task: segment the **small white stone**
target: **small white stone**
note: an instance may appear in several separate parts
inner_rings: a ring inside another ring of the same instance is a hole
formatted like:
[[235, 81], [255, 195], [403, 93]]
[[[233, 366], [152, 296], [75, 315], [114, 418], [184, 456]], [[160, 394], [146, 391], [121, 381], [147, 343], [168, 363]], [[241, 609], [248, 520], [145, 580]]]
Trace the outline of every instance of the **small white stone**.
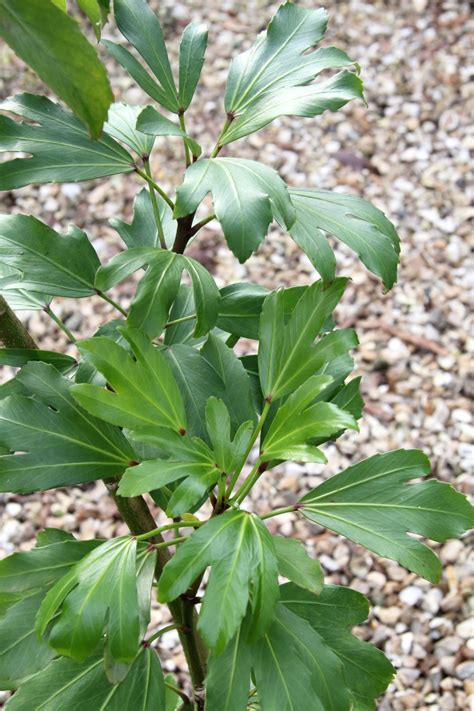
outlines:
[[467, 619], [456, 626], [456, 634], [461, 638], [466, 640], [474, 636], [474, 617]]
[[423, 591], [419, 587], [415, 586], [408, 586], [401, 591], [399, 595], [400, 601], [406, 605], [413, 606], [417, 605], [423, 597]]

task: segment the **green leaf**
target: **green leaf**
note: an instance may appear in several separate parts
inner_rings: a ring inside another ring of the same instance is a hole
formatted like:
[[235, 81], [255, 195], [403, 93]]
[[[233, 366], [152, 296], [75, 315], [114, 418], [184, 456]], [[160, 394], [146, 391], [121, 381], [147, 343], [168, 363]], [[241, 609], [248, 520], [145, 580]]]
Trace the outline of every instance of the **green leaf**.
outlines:
[[258, 130], [280, 116], [289, 115], [313, 117], [327, 109], [335, 111], [353, 98], [363, 98], [361, 81], [357, 76], [348, 72], [341, 72], [328, 80], [312, 84], [312, 80], [325, 69], [358, 66], [345, 53], [333, 47], [327, 47], [310, 52], [323, 36], [327, 25], [327, 12], [323, 9], [313, 10], [301, 8], [290, 2], [286, 2], [280, 7], [268, 26], [268, 30], [260, 35], [253, 47], [234, 58], [231, 65], [225, 93], [225, 110], [231, 119], [218, 142], [223, 145]]
[[[344, 428], [357, 429], [357, 425], [352, 416], [332, 403], [321, 402], [313, 403], [316, 397], [331, 381], [328, 376], [313, 376], [302, 385], [279, 407], [263, 440], [261, 456], [262, 461], [270, 461], [274, 459], [287, 459], [295, 449], [309, 443], [312, 438], [321, 437], [329, 437]], [[324, 455], [319, 461], [325, 461]]]
[[204, 62], [205, 53], [208, 37], [208, 28], [204, 23], [196, 22], [191, 22], [184, 30], [181, 39], [179, 57], [179, 87], [178, 94], [181, 109], [186, 110], [190, 104], [196, 89]]
[[[173, 458], [168, 460], [159, 459], [149, 460], [127, 470], [121, 480], [118, 492], [121, 496], [134, 496], [159, 489], [171, 483], [190, 477], [194, 478], [203, 483], [201, 495], [205, 493], [208, 487], [206, 486], [207, 480], [211, 480], [209, 486], [216, 482], [221, 472], [216, 468], [212, 458], [196, 449], [195, 461], [177, 461]], [[174, 506], [170, 501], [169, 506]]]
[[72, 541], [76, 540], [73, 535], [69, 532], [61, 529], [46, 527], [38, 532], [36, 539], [36, 543], [37, 547], [40, 547], [66, 541]]
[[164, 708], [165, 698], [165, 690], [163, 676], [158, 658], [154, 650], [150, 648], [142, 648], [137, 655], [131, 668], [124, 681], [116, 685], [110, 685], [104, 671], [104, 660], [102, 654], [96, 654], [81, 662], [65, 657], [54, 660], [43, 670], [29, 678], [7, 704], [8, 711], [29, 711], [33, 708], [51, 711], [63, 711], [67, 708], [81, 709], [93, 702], [96, 711], [121, 711], [132, 707], [146, 711], [153, 711]]
[[96, 138], [100, 136], [110, 103], [114, 100], [104, 66], [100, 62], [95, 50], [81, 32], [78, 23], [50, 2], [46, 3], [42, 0], [0, 0], [0, 34], [7, 43], [72, 110], [89, 128], [91, 135]]
[[143, 107], [137, 106], [131, 106], [124, 103], [115, 103], [110, 106], [107, 122], [104, 127], [108, 134], [115, 139], [124, 143], [135, 151], [140, 156], [149, 156], [153, 147], [154, 139], [138, 130], [136, 127], [137, 119], [141, 112]]
[[[133, 218], [130, 224], [118, 218], [113, 218], [108, 222], [119, 234], [128, 248], [143, 247], [159, 247], [159, 238], [150, 195], [147, 189], [143, 188], [135, 198], [133, 206]], [[173, 219], [171, 209], [160, 195], [155, 194], [167, 245], [171, 245], [174, 239], [176, 231], [176, 223]]]
[[347, 279], [341, 278], [334, 281], [332, 285], [325, 289], [320, 281], [307, 288], [297, 303], [289, 320], [285, 324], [284, 290], [279, 290], [270, 294], [265, 300], [260, 322], [259, 371], [261, 386], [265, 397], [274, 400], [293, 391], [313, 374], [322, 364], [317, 348], [312, 344], [340, 299], [347, 283]]
[[282, 711], [300, 711], [304, 709], [323, 711], [334, 708], [349, 711], [350, 705], [322, 705], [320, 696], [321, 690], [318, 684], [321, 680], [322, 670], [327, 671], [334, 684], [330, 691], [336, 696], [340, 696], [344, 691], [342, 675], [337, 674], [337, 658], [324, 644], [308, 623], [294, 615], [282, 605], [278, 605], [275, 620], [265, 635], [252, 650], [252, 666], [261, 705], [263, 711], [278, 709]]
[[114, 424], [138, 431], [143, 428], [169, 427], [177, 432], [186, 430], [186, 415], [182, 399], [172, 372], [162, 353], [154, 346], [144, 334], [135, 329], [121, 328], [120, 331], [130, 345], [132, 354], [107, 337], [96, 337], [80, 342], [79, 349], [84, 358], [105, 376], [114, 391], [88, 384], [73, 385], [72, 390], [75, 399], [90, 412]]
[[183, 265], [180, 255], [165, 250], [162, 250], [148, 262], [147, 270], [138, 285], [129, 310], [127, 321], [131, 327], [144, 331], [152, 338], [160, 335], [168, 320], [169, 311], [179, 289]]
[[323, 574], [319, 561], [310, 558], [305, 549], [304, 545], [296, 539], [286, 538], [282, 536], [273, 536], [273, 541], [275, 549], [279, 574], [303, 588], [316, 595], [320, 594], [323, 588]]
[[209, 272], [197, 261], [189, 257], [182, 256], [180, 260], [192, 281], [194, 301], [196, 309], [196, 325], [193, 334], [195, 338], [197, 338], [204, 335], [214, 328], [217, 320], [220, 295], [216, 285]]
[[90, 21], [97, 39], [98, 41], [101, 35], [101, 31], [107, 20], [107, 16], [109, 11], [109, 0], [77, 0], [77, 3], [81, 10], [86, 14]]
[[224, 402], [212, 396], [206, 403], [206, 425], [215, 456], [215, 460], [219, 465], [220, 471], [229, 474], [241, 468], [244, 463], [244, 458], [254, 430], [254, 425], [252, 421], [243, 422], [232, 440], [231, 433], [231, 422], [229, 412]]
[[[194, 319], [196, 312], [192, 289], [185, 285], [181, 284], [176, 297], [169, 314], [169, 322], [179, 321], [170, 326], [167, 326], [164, 337], [164, 344], [168, 346], [187, 343], [196, 347], [204, 342], [204, 338], [200, 337], [196, 340], [193, 336], [193, 332], [195, 328]], [[189, 317], [188, 320], [180, 321], [185, 317]]]
[[473, 509], [465, 497], [449, 485], [433, 480], [412, 485], [405, 484], [411, 479], [426, 476], [430, 471], [430, 462], [420, 450], [398, 450], [382, 455], [376, 455], [344, 470], [301, 498], [301, 512], [311, 520], [353, 540], [380, 555], [394, 560], [432, 582], [437, 582], [441, 574], [441, 563], [430, 549], [407, 533], [419, 534], [439, 542], [458, 536], [474, 523]]
[[3, 281], [10, 288], [30, 289], [37, 292], [44, 291], [51, 295], [74, 297], [85, 297], [96, 293], [94, 284], [95, 274], [100, 265], [97, 255], [84, 232], [73, 226], [67, 235], [61, 235], [45, 224], [30, 215], [10, 215], [0, 214], [0, 257], [4, 263], [17, 270], [16, 276], [5, 277]]
[[239, 628], [237, 634], [220, 655], [210, 653], [208, 661], [208, 673], [206, 679], [206, 703], [207, 711], [246, 711], [250, 683], [251, 661], [250, 647], [244, 639], [243, 628]]
[[252, 399], [250, 379], [241, 362], [232, 350], [220, 339], [213, 334], [209, 334], [208, 338], [201, 351], [202, 356], [213, 369], [223, 385], [223, 394], [211, 392], [208, 394], [221, 397], [230, 415], [232, 434], [242, 423], [250, 421], [256, 424], [256, 414]]
[[114, 5], [116, 22], [120, 31], [137, 50], [151, 69], [159, 83], [161, 89], [159, 103], [172, 112], [178, 113], [180, 107], [178, 97], [160, 23], [157, 17], [151, 9], [146, 0], [115, 0]]
[[0, 420], [2, 424], [1, 442], [12, 451], [20, 453], [0, 457], [0, 490], [22, 493], [81, 483], [120, 475], [135, 456], [133, 449], [119, 430], [91, 416], [80, 407], [71, 395], [71, 384], [51, 364], [33, 362], [26, 365], [16, 377], [34, 398], [14, 394], [0, 401]]
[[212, 519], [190, 536], [165, 567], [159, 581], [159, 599], [163, 602], [169, 602], [185, 592], [192, 583], [208, 566], [212, 567], [199, 618], [198, 627], [208, 647], [217, 654], [223, 651], [226, 645], [234, 636], [245, 614], [252, 586], [253, 592], [252, 602], [254, 617], [254, 625], [261, 633], [263, 625], [268, 625], [278, 597], [277, 570], [271, 537], [262, 522], [256, 517], [243, 511], [229, 511]]
[[368, 269], [381, 278], [386, 289], [390, 289], [396, 281], [399, 260], [400, 244], [399, 238], [392, 223], [385, 217], [384, 213], [362, 199], [351, 195], [330, 191], [310, 189], [292, 189], [290, 194], [296, 213], [296, 221], [290, 231], [295, 240], [308, 256], [325, 281], [333, 281], [335, 270], [335, 262], [329, 245], [321, 230], [335, 236], [355, 251]]
[[0, 689], [16, 689], [24, 678], [44, 668], [56, 654], [47, 642], [38, 638], [34, 628], [35, 615], [44, 592], [24, 598], [9, 607], [7, 616], [0, 618]]
[[151, 106], [147, 106], [140, 114], [137, 121], [137, 129], [146, 134], [154, 136], [177, 136], [183, 138], [186, 144], [189, 148], [191, 152], [196, 158], [200, 156], [202, 151], [202, 147], [175, 123], [164, 116]]
[[21, 367], [30, 361], [40, 361], [49, 363], [61, 372], [67, 372], [77, 364], [76, 360], [70, 356], [57, 352], [37, 349], [15, 348], [0, 348], [0, 364], [16, 367]]
[[359, 639], [350, 632], [351, 627], [362, 623], [368, 616], [369, 608], [367, 599], [357, 591], [339, 586], [325, 586], [318, 598], [290, 582], [280, 587], [282, 604], [294, 613], [305, 620], [321, 635], [325, 642], [337, 655], [344, 664], [344, 678], [353, 696], [357, 711], [375, 711], [375, 699], [384, 692], [393, 677], [395, 670], [381, 651], [372, 645]]
[[128, 535], [105, 542], [83, 558], [75, 567], [50, 590], [43, 601], [37, 617], [37, 630], [39, 635], [43, 635], [46, 626], [62, 605], [60, 616], [53, 626], [49, 642], [60, 654], [82, 660], [94, 652], [102, 636], [105, 624], [107, 628], [107, 646], [112, 658], [119, 662], [132, 662], [138, 650], [140, 629], [136, 575], [136, 540]]
[[244, 262], [261, 243], [273, 218], [286, 229], [290, 228], [295, 218], [294, 211], [285, 184], [274, 170], [254, 161], [232, 158], [201, 159], [186, 170], [184, 182], [178, 189], [174, 217], [179, 218], [193, 213], [208, 193], [212, 193], [215, 212], [230, 248], [240, 261]]
[[[243, 282], [229, 285], [220, 290], [221, 297], [219, 306], [218, 327], [236, 336], [258, 340], [259, 336], [259, 330], [260, 316], [265, 298], [269, 294], [269, 290], [257, 284]], [[290, 316], [297, 302], [305, 291], [306, 286], [285, 288], [282, 299], [286, 318]]]
[[0, 163], [0, 190], [10, 190], [30, 184], [56, 182], [74, 182], [134, 171], [133, 157], [115, 141], [104, 133], [101, 138], [95, 140], [90, 138], [83, 124], [70, 113], [45, 97], [28, 94], [22, 94], [0, 103], [0, 109], [14, 113], [35, 123], [18, 122], [4, 116], [0, 116], [0, 151], [19, 152], [30, 153], [32, 157], [17, 158]]

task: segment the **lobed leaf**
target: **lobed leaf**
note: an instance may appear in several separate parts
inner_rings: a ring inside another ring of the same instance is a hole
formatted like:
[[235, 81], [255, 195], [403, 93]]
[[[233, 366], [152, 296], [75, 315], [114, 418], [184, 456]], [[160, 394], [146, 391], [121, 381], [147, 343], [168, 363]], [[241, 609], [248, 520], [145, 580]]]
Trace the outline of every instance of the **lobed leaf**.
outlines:
[[135, 329], [121, 327], [120, 331], [131, 348], [132, 354], [109, 338], [103, 337], [96, 337], [80, 342], [79, 347], [84, 358], [105, 376], [113, 391], [90, 384], [80, 384], [72, 386], [72, 392], [75, 399], [90, 412], [98, 415], [105, 420], [137, 431], [145, 427], [166, 427], [178, 432], [186, 430], [186, 414], [182, 398], [172, 372], [162, 353], [155, 347], [144, 334]]
[[344, 667], [344, 678], [354, 700], [354, 708], [360, 711], [375, 711], [375, 698], [383, 693], [393, 677], [395, 670], [382, 652], [373, 645], [363, 641], [351, 633], [351, 627], [362, 623], [368, 616], [369, 608], [367, 599], [357, 591], [347, 588], [329, 585], [324, 587], [320, 595], [316, 596], [292, 583], [288, 583], [280, 587], [282, 604], [301, 618], [305, 619], [340, 659]]
[[252, 47], [232, 60], [225, 95], [225, 109], [229, 120], [219, 140], [220, 146], [256, 131], [281, 115], [315, 116], [327, 109], [335, 111], [353, 98], [363, 98], [362, 83], [356, 75], [348, 72], [342, 72], [326, 81], [312, 84], [313, 79], [325, 69], [357, 66], [345, 53], [333, 47], [327, 47], [310, 52], [323, 36], [327, 25], [327, 12], [323, 9], [305, 9], [287, 1], [280, 7], [270, 23], [266, 32], [262, 33]]
[[368, 269], [381, 278], [386, 289], [390, 289], [396, 281], [400, 247], [399, 238], [392, 224], [381, 211], [362, 199], [346, 194], [314, 189], [292, 189], [290, 194], [296, 213], [296, 220], [290, 231], [291, 235], [307, 255], [325, 282], [332, 282], [335, 274], [335, 260], [330, 247], [322, 231], [335, 236], [355, 251]]
[[169, 602], [185, 592], [192, 582], [210, 565], [211, 572], [199, 618], [198, 627], [207, 645], [217, 654], [223, 651], [226, 645], [234, 636], [245, 614], [249, 601], [251, 588], [253, 589], [252, 608], [257, 632], [261, 633], [271, 618], [277, 599], [277, 568], [270, 535], [260, 520], [244, 511], [229, 511], [208, 521], [188, 538], [165, 567], [159, 581], [159, 599], [163, 602]]
[[142, 111], [143, 107], [137, 106], [131, 106], [124, 103], [115, 103], [109, 108], [108, 119], [104, 127], [109, 135], [125, 144], [133, 150], [140, 156], [148, 157], [152, 150], [154, 142], [154, 138], [139, 130], [136, 125], [138, 117]]
[[181, 127], [158, 112], [152, 106], [148, 106], [139, 115], [137, 123], [137, 128], [144, 133], [155, 136], [176, 136], [181, 137], [189, 148], [193, 156], [199, 157], [202, 151], [201, 146], [184, 131]]
[[294, 209], [289, 198], [286, 186], [274, 170], [254, 161], [232, 158], [201, 159], [186, 170], [184, 182], [178, 189], [174, 217], [179, 218], [184, 217], [194, 212], [207, 194], [211, 192], [213, 197], [215, 213], [222, 226], [224, 234], [231, 250], [241, 262], [245, 261], [263, 240], [273, 218], [286, 229], [290, 228], [295, 218]]
[[32, 216], [26, 215], [12, 215], [0, 214], [0, 257], [4, 263], [15, 270], [15, 274], [3, 277], [0, 281], [0, 286], [4, 285], [8, 289], [18, 289], [55, 295], [80, 298], [96, 294], [94, 283], [96, 273], [100, 265], [97, 255], [84, 232], [75, 227], [71, 227], [68, 235], [62, 235]]
[[71, 394], [71, 384], [52, 365], [40, 362], [30, 362], [17, 375], [18, 382], [25, 387], [30, 397], [19, 394], [13, 394], [0, 400], [0, 420], [2, 424], [1, 443], [17, 454], [10, 454], [0, 457], [0, 490], [4, 491], [24, 493], [91, 481], [102, 478], [120, 475], [135, 457], [135, 453], [121, 431], [90, 415], [79, 406]]
[[421, 542], [406, 533], [416, 533], [437, 541], [443, 541], [451, 537], [456, 537], [472, 525], [474, 518], [473, 509], [465, 497], [448, 485], [434, 480], [407, 486], [409, 480], [427, 475], [430, 470], [429, 460], [420, 450], [397, 450], [386, 454], [377, 455], [352, 466], [329, 479], [301, 499], [301, 511], [309, 519], [353, 540], [380, 555], [394, 560], [432, 582], [437, 582], [441, 574], [441, 564], [435, 554]]
[[320, 594], [323, 588], [323, 574], [319, 561], [312, 559], [306, 552], [304, 545], [298, 540], [281, 536], [273, 536], [273, 541], [275, 549], [279, 574], [291, 581], [300, 587], [305, 589], [316, 595]]
[[45, 97], [28, 94], [20, 94], [1, 103], [0, 109], [16, 114], [34, 123], [19, 122], [0, 115], [0, 151], [31, 153], [31, 157], [23, 157], [5, 161], [0, 164], [0, 190], [10, 190], [30, 184], [56, 182], [74, 182], [134, 171], [133, 157], [121, 146], [104, 132], [99, 139], [91, 139], [82, 123], [70, 113]]
[[[159, 238], [149, 191], [144, 187], [136, 196], [133, 205], [133, 218], [130, 224], [118, 218], [112, 218], [108, 223], [117, 231], [128, 248], [145, 247], [159, 247]], [[156, 194], [156, 198], [167, 246], [171, 246], [175, 236], [176, 224], [173, 219], [171, 209], [160, 195]]]

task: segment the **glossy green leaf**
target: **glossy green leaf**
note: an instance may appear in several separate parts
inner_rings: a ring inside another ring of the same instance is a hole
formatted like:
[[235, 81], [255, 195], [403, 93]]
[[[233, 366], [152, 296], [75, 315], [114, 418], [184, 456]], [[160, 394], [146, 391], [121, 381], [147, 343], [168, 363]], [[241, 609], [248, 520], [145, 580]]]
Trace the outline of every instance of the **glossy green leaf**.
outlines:
[[191, 279], [197, 318], [193, 335], [197, 338], [204, 335], [214, 328], [217, 320], [220, 295], [216, 285], [208, 270], [197, 261], [189, 257], [182, 256], [181, 263]]
[[177, 113], [179, 109], [179, 101], [160, 23], [146, 0], [114, 0], [115, 20], [120, 31], [137, 50], [149, 66], [158, 81], [161, 90], [159, 102], [170, 111]]
[[16, 454], [0, 457], [0, 490], [24, 493], [91, 481], [98, 479], [120, 475], [135, 456], [133, 449], [119, 430], [90, 415], [79, 406], [71, 394], [71, 384], [51, 364], [33, 362], [26, 365], [16, 377], [34, 398], [14, 394], [0, 400], [1, 442]]
[[34, 628], [35, 615], [44, 593], [41, 593], [25, 597], [9, 607], [6, 616], [0, 618], [0, 689], [16, 689], [23, 679], [45, 667], [56, 654], [47, 642], [38, 638]]
[[[321, 437], [329, 437], [342, 429], [358, 429], [353, 416], [331, 403], [322, 402], [314, 403], [316, 397], [330, 382], [330, 378], [326, 376], [313, 376], [297, 389], [278, 409], [264, 438], [262, 445], [261, 457], [263, 461], [270, 461], [274, 459], [289, 459], [292, 452], [297, 448], [308, 443], [312, 438]], [[323, 456], [320, 461], [326, 461]]]
[[122, 328], [121, 332], [131, 347], [131, 353], [107, 337], [96, 337], [80, 342], [79, 347], [84, 358], [105, 376], [114, 391], [89, 384], [79, 384], [72, 387], [73, 396], [87, 411], [98, 415], [105, 420], [133, 430], [150, 427], [168, 427], [177, 432], [186, 430], [186, 414], [179, 390], [170, 368], [163, 355], [149, 340], [145, 335], [136, 329]]
[[254, 430], [254, 425], [252, 421], [243, 422], [237, 431], [235, 437], [231, 438], [231, 422], [229, 412], [223, 401], [211, 396], [206, 405], [206, 425], [215, 456], [215, 460], [219, 465], [219, 470], [228, 474], [240, 469], [244, 463], [244, 458]]
[[311, 51], [323, 36], [327, 25], [327, 12], [323, 9], [305, 9], [287, 1], [280, 7], [270, 23], [266, 32], [262, 33], [252, 47], [233, 59], [230, 70], [225, 93], [225, 110], [231, 119], [218, 142], [223, 145], [258, 130], [280, 116], [289, 115], [313, 117], [328, 109], [334, 111], [341, 107], [353, 98], [363, 98], [361, 81], [354, 73], [342, 72], [327, 80], [312, 84], [312, 80], [323, 70], [357, 66], [345, 53], [333, 47], [327, 47]]
[[21, 367], [30, 361], [40, 361], [49, 363], [61, 372], [66, 372], [76, 365], [76, 360], [70, 356], [57, 352], [37, 349], [15, 348], [0, 348], [0, 364], [16, 367]]
[[239, 628], [238, 632], [220, 655], [210, 654], [208, 660], [208, 673], [206, 679], [206, 703], [207, 711], [246, 711], [250, 685], [251, 661], [250, 646], [245, 642], [243, 630]]
[[105, 69], [99, 60], [96, 51], [81, 32], [76, 21], [50, 2], [46, 3], [42, 0], [0, 0], [0, 35], [12, 48], [39, 76], [74, 112], [89, 128], [91, 135], [96, 138], [100, 136], [110, 103], [114, 100]]
[[244, 262], [260, 244], [266, 235], [270, 223], [274, 219], [285, 228], [289, 230], [295, 219], [294, 210], [285, 184], [274, 170], [254, 161], [232, 158], [201, 159], [186, 170], [184, 182], [177, 190], [175, 217], [179, 218], [193, 213], [208, 193], [212, 193], [215, 213], [222, 226], [223, 231], [230, 248], [240, 261]]
[[208, 37], [208, 30], [206, 24], [199, 22], [192, 22], [184, 30], [181, 39], [179, 57], [179, 86], [178, 93], [181, 110], [186, 110], [191, 102], [200, 76], [204, 60]]
[[94, 284], [95, 274], [100, 265], [99, 258], [84, 232], [73, 226], [67, 235], [61, 235], [45, 224], [30, 215], [10, 215], [0, 214], [0, 260], [17, 271], [16, 276], [6, 276], [2, 281], [9, 288], [17, 288], [56, 295], [74, 297], [85, 297], [96, 293]]
[[344, 682], [341, 663], [337, 657], [305, 620], [300, 618], [279, 603], [274, 621], [263, 638], [259, 640], [252, 652], [252, 663], [262, 711], [271, 711], [277, 708], [282, 711], [300, 711], [305, 708], [317, 711], [350, 711], [349, 695]]
[[59, 580], [46, 596], [38, 613], [37, 628], [39, 634], [43, 634], [46, 625], [61, 607], [59, 619], [54, 622], [49, 642], [60, 654], [82, 660], [94, 652], [101, 638], [105, 624], [107, 628], [107, 646], [112, 658], [119, 662], [132, 662], [138, 650], [140, 629], [136, 575], [136, 539], [126, 536], [105, 542], [83, 558], [65, 577]]
[[34, 123], [15, 121], [5, 116], [0, 116], [0, 151], [19, 152], [29, 153], [33, 157], [23, 157], [5, 161], [0, 164], [0, 190], [10, 190], [22, 187], [31, 183], [74, 182], [122, 173], [127, 173], [134, 170], [133, 158], [118, 143], [104, 133], [96, 140], [90, 138], [84, 125], [69, 112], [45, 97], [28, 94], [20, 94], [1, 103], [0, 109], [11, 112]]
[[430, 471], [430, 462], [420, 450], [397, 450], [383, 455], [376, 455], [344, 470], [301, 498], [301, 512], [309, 519], [349, 538], [382, 556], [396, 560], [402, 565], [433, 582], [437, 582], [441, 574], [441, 564], [435, 554], [425, 545], [406, 533], [415, 533], [440, 542], [458, 536], [474, 523], [473, 509], [465, 497], [446, 484], [434, 480], [412, 485], [406, 484], [409, 480], [427, 475]]
[[[193, 334], [195, 327], [194, 317], [196, 313], [194, 301], [193, 290], [184, 284], [181, 284], [176, 297], [169, 314], [169, 323], [177, 322], [166, 327], [164, 338], [164, 345], [169, 346], [176, 344], [188, 344], [197, 347], [204, 342], [205, 337], [194, 338]], [[190, 317], [186, 320], [180, 320], [186, 317]]]
[[352, 626], [360, 624], [366, 620], [369, 612], [368, 600], [356, 590], [331, 585], [325, 586], [318, 597], [290, 583], [281, 586], [281, 601], [287, 608], [300, 617], [308, 621], [312, 628], [318, 632], [329, 647], [333, 650], [343, 663], [345, 681], [354, 699], [354, 708], [358, 711], [375, 711], [375, 699], [384, 692], [394, 675], [394, 669], [388, 660], [379, 649], [353, 635], [350, 630]]
[[259, 373], [264, 396], [274, 400], [293, 391], [313, 374], [322, 364], [317, 348], [313, 343], [340, 299], [347, 283], [347, 279], [341, 278], [334, 281], [332, 285], [325, 289], [320, 281], [307, 288], [295, 307], [289, 320], [285, 324], [284, 291], [280, 290], [270, 294], [265, 301], [260, 322]]
[[333, 281], [335, 270], [335, 262], [331, 257], [332, 252], [326, 239], [320, 230], [335, 236], [355, 251], [368, 269], [381, 278], [386, 288], [390, 289], [396, 281], [400, 247], [400, 241], [392, 223], [385, 217], [384, 213], [362, 199], [351, 195], [330, 191], [310, 189], [294, 189], [289, 192], [296, 211], [296, 221], [290, 231], [294, 239], [305, 252], [325, 281]]
[[235, 634], [245, 614], [252, 587], [253, 591], [252, 601], [255, 625], [261, 634], [262, 623], [269, 624], [278, 595], [276, 562], [270, 535], [260, 520], [244, 511], [229, 511], [212, 519], [190, 536], [165, 567], [159, 581], [159, 599], [163, 602], [171, 601], [186, 591], [189, 586], [208, 566], [212, 568], [199, 619], [198, 628], [210, 649], [219, 654]]
[[305, 589], [316, 595], [320, 594], [323, 588], [323, 574], [319, 561], [311, 558], [306, 552], [304, 545], [298, 540], [281, 536], [273, 536], [273, 541], [275, 549], [279, 574], [293, 582], [300, 587]]
[[179, 125], [168, 119], [151, 106], [147, 106], [140, 114], [137, 121], [137, 128], [145, 134], [153, 136], [176, 136], [181, 137], [189, 148], [194, 157], [199, 157], [202, 151], [201, 146], [184, 131]]
[[66, 708], [80, 709], [91, 705], [92, 700], [97, 711], [121, 711], [132, 707], [146, 711], [153, 711], [164, 708], [165, 698], [165, 690], [163, 676], [158, 658], [154, 650], [150, 648], [142, 648], [137, 655], [128, 674], [120, 684], [110, 685], [104, 671], [104, 660], [102, 654], [95, 654], [81, 662], [65, 657], [54, 660], [45, 669], [29, 678], [7, 704], [8, 711], [29, 711], [33, 708], [51, 711], [62, 711]]
[[136, 126], [138, 117], [141, 112], [143, 107], [137, 106], [131, 106], [124, 103], [115, 103], [110, 107], [107, 121], [104, 127], [108, 134], [115, 139], [124, 143], [131, 148], [140, 156], [144, 156], [148, 157], [152, 150], [154, 142], [154, 138], [138, 130]]
[[[112, 218], [108, 223], [117, 231], [128, 248], [143, 247], [159, 247], [159, 238], [149, 191], [145, 187], [136, 195], [133, 205], [133, 218], [130, 224], [118, 218]], [[173, 243], [176, 231], [176, 223], [173, 219], [171, 209], [160, 195], [155, 195], [157, 202], [166, 242], [169, 247]]]

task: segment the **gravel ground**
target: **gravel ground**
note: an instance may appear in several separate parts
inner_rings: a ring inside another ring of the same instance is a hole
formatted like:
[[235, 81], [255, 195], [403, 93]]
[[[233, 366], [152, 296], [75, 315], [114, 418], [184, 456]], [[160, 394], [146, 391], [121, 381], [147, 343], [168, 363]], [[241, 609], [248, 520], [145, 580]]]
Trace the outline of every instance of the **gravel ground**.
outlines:
[[[345, 248], [336, 247], [340, 272], [352, 276], [352, 283], [338, 312], [339, 324], [356, 326], [361, 341], [356, 360], [367, 404], [360, 434], [351, 433], [327, 448], [329, 464], [324, 472], [320, 465], [285, 465], [273, 476], [264, 477], [254, 499], [255, 510], [262, 511], [294, 501], [297, 492], [306, 490], [353, 461], [400, 446], [423, 448], [431, 457], [435, 475], [466, 493], [472, 491], [474, 475], [474, 429], [471, 405], [474, 388], [469, 371], [473, 343], [469, 307], [473, 276], [470, 246], [474, 194], [469, 179], [469, 152], [474, 148], [473, 111], [472, 72], [473, 21], [463, 0], [327, 0], [331, 24], [325, 41], [340, 46], [362, 65], [369, 108], [359, 102], [314, 120], [284, 119], [227, 149], [227, 154], [259, 159], [277, 169], [290, 184], [337, 188], [363, 196], [385, 210], [398, 227], [403, 246], [399, 283], [388, 295]], [[441, 584], [433, 586], [405, 570], [292, 515], [270, 523], [271, 528], [306, 541], [308, 549], [319, 556], [328, 582], [348, 585], [368, 595], [373, 605], [371, 617], [358, 633], [384, 650], [399, 672], [379, 706], [380, 711], [469, 709], [474, 699], [474, 623], [469, 618], [474, 569], [468, 539], [433, 545], [445, 565]], [[188, 125], [207, 148], [211, 146], [222, 121], [221, 95], [230, 56], [250, 44], [277, 6], [263, 2], [209, 2], [161, 0], [160, 11], [174, 56], [179, 32], [192, 19], [204, 19], [211, 24], [207, 66]], [[87, 230], [103, 260], [119, 250], [119, 242], [106, 220], [129, 210], [138, 185], [133, 178], [118, 176], [85, 184], [27, 188], [2, 196], [2, 209], [34, 214], [63, 231], [70, 221]], [[0, 552], [31, 548], [36, 530], [46, 526], [64, 527], [81, 537], [110, 536], [124, 531], [101, 484], [26, 496], [2, 495]], [[242, 267], [229, 252], [212, 222], [190, 251], [212, 270], [219, 285], [245, 279], [269, 285], [307, 283], [317, 277], [309, 263], [286, 237], [274, 229], [258, 253]], [[80, 305], [58, 298], [56, 310], [79, 337], [87, 336], [112, 315], [109, 305], [86, 299]], [[158, 141], [153, 168], [161, 183], [171, 188], [182, 170], [179, 143]], [[4, 47], [3, 94], [38, 89], [37, 79]], [[44, 314], [24, 314], [31, 329], [44, 348], [72, 350]], [[116, 95], [134, 104], [145, 99], [116, 66], [110, 63]], [[160, 652], [168, 670], [182, 670], [183, 660], [172, 632], [162, 639]], [[117, 296], [126, 304], [131, 290], [125, 285]], [[152, 619], [157, 624], [166, 618], [158, 607]]]

